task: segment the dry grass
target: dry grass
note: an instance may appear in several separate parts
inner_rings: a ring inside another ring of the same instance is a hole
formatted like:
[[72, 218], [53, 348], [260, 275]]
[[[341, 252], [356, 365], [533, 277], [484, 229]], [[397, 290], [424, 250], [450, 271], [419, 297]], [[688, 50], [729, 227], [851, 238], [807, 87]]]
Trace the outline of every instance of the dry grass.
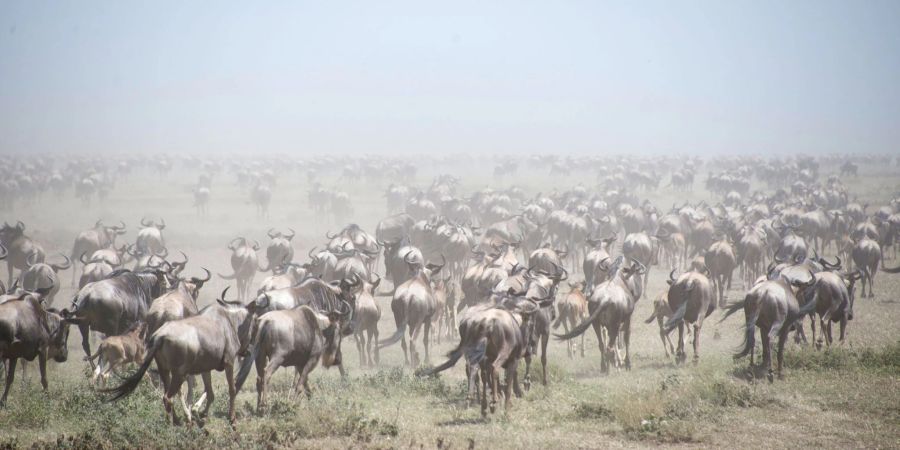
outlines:
[[[235, 431], [226, 424], [223, 375], [215, 374], [217, 398], [205, 429], [167, 427], [158, 394], [147, 384], [121, 403], [107, 404], [88, 387], [78, 332], [72, 331], [69, 362], [50, 366], [50, 393], [42, 393], [32, 364], [28, 383], [15, 382], [7, 408], [0, 411], [0, 447], [214, 447], [427, 447], [572, 448], [629, 447], [664, 444], [716, 447], [885, 447], [900, 447], [900, 378], [898, 337], [900, 277], [879, 274], [875, 300], [859, 299], [846, 348], [818, 352], [789, 343], [784, 381], [748, 383], [742, 376], [747, 361], [732, 362], [731, 352], [740, 342], [739, 315], [717, 325], [718, 314], [705, 324], [700, 364], [678, 367], [664, 358], [655, 325], [642, 324], [653, 306], [645, 299], [638, 303], [633, 322], [633, 371], [600, 375], [596, 338], [589, 331], [586, 358], [567, 359], [564, 343], [550, 342], [550, 387], [537, 384], [508, 411], [482, 420], [478, 408], [466, 408], [463, 369], [459, 366], [434, 379], [419, 379], [403, 366], [399, 345], [383, 351], [380, 370], [360, 370], [354, 342], [346, 340], [343, 353], [351, 375], [344, 381], [335, 372], [318, 369], [312, 374], [313, 399], [288, 398], [291, 371], [276, 373], [271, 411], [264, 417], [256, 416], [252, 381], [238, 397], [239, 420]], [[196, 175], [178, 172], [160, 182], [156, 176], [140, 173], [123, 182], [106, 205], [85, 209], [69, 198], [61, 202], [48, 198], [41, 203], [5, 213], [3, 219], [22, 220], [47, 250], [67, 252], [76, 233], [101, 217], [109, 221], [123, 219], [130, 225], [129, 240], [142, 214], [165, 216], [168, 226], [165, 232], [172, 251], [183, 250], [191, 256], [190, 270], [228, 271], [226, 242], [239, 234], [262, 241], [269, 226], [291, 226], [299, 232], [294, 244], [299, 256], [321, 241], [325, 231], [339, 226], [311, 217], [306, 208], [306, 181], [301, 174], [282, 173], [274, 196], [271, 220], [256, 220], [243, 192], [225, 174], [214, 181], [211, 217], [198, 221], [180, 179], [193, 179]], [[384, 213], [383, 189], [358, 184], [344, 187], [354, 200], [360, 225], [371, 230]], [[883, 172], [873, 179], [848, 181], [852, 191], [878, 205], [898, 185], [895, 174]], [[534, 176], [523, 187], [529, 192], [569, 187], [581, 180], [553, 184], [546, 176]], [[395, 330], [387, 296], [377, 298], [384, 311], [380, 327], [383, 337]], [[666, 269], [653, 267], [648, 294], [662, 290]], [[225, 284], [217, 278], [201, 292], [201, 304], [209, 303]], [[649, 197], [663, 209], [683, 197], [668, 193]], [[483, 186], [478, 169], [464, 178], [466, 192]], [[436, 364], [454, 343], [444, 342], [432, 350], [431, 361]], [[65, 306], [75, 292], [67, 284], [57, 298], [57, 306]], [[434, 172], [425, 169], [417, 182], [427, 184]], [[742, 296], [742, 285], [736, 280], [730, 298]], [[698, 199], [708, 195], [699, 189], [691, 198]], [[156, 183], [158, 190], [137, 189]], [[863, 168], [864, 173], [876, 172], [876, 168]]]

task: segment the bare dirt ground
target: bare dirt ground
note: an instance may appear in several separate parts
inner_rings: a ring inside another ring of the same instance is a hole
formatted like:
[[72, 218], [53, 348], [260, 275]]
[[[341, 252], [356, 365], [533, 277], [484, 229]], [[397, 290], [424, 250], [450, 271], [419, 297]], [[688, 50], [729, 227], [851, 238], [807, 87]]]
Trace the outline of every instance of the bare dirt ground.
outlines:
[[[652, 297], [664, 287], [668, 269], [653, 267], [645, 297], [637, 304], [632, 333], [633, 370], [600, 375], [597, 342], [592, 332], [587, 333], [585, 357], [567, 358], [565, 343], [550, 341], [549, 386], [535, 385], [506, 412], [482, 419], [478, 407], [466, 408], [463, 364], [433, 379], [418, 379], [404, 363], [399, 345], [383, 350], [379, 369], [360, 369], [353, 338], [344, 339], [343, 352], [350, 376], [341, 380], [336, 370], [317, 369], [311, 374], [312, 399], [289, 396], [292, 371], [280, 370], [275, 377], [271, 412], [262, 418], [255, 413], [254, 383], [250, 380], [238, 397], [238, 423], [233, 431], [225, 418], [227, 393], [222, 373], [213, 374], [217, 397], [205, 428], [174, 428], [165, 424], [161, 399], [148, 382], [121, 403], [109, 404], [89, 387], [78, 330], [72, 329], [68, 362], [49, 366], [50, 392], [41, 392], [36, 364], [31, 364], [26, 382], [15, 381], [7, 408], [0, 410], [0, 447], [54, 446], [97, 447], [283, 447], [594, 448], [669, 445], [702, 447], [784, 448], [789, 447], [864, 448], [900, 448], [900, 275], [878, 274], [875, 299], [857, 299], [846, 347], [819, 352], [789, 343], [785, 380], [750, 383], [743, 376], [747, 361], [732, 362], [732, 352], [741, 343], [740, 312], [719, 325], [719, 311], [705, 324], [699, 365], [678, 366], [664, 356], [656, 325], [642, 323], [651, 313]], [[325, 232], [344, 226], [313, 215], [306, 202], [309, 186], [304, 173], [279, 173], [269, 219], [257, 219], [248, 194], [227, 172], [214, 178], [209, 218], [197, 218], [187, 186], [198, 174], [179, 168], [163, 177], [142, 169], [120, 180], [106, 203], [84, 207], [68, 193], [61, 201], [46, 193], [41, 202], [2, 212], [0, 220], [26, 222], [28, 234], [43, 244], [49, 255], [69, 252], [77, 232], [91, 227], [99, 217], [109, 222], [124, 220], [130, 228], [125, 240], [132, 242], [141, 216], [164, 217], [168, 226], [164, 232], [170, 252], [184, 251], [191, 258], [187, 272], [200, 275], [200, 267], [230, 274], [228, 242], [236, 236], [255, 238], [265, 245], [268, 227], [292, 227], [299, 233], [293, 244], [299, 261], [313, 245], [323, 245]], [[344, 182], [339, 186], [350, 194], [355, 208], [354, 220], [370, 232], [386, 213], [383, 193], [390, 179], [378, 183]], [[843, 180], [851, 192], [875, 205], [885, 204], [900, 182], [893, 168], [861, 167], [862, 177]], [[524, 169], [513, 182], [531, 195], [581, 184], [593, 187], [593, 174], [558, 179]], [[696, 182], [694, 193], [638, 192], [663, 210], [676, 202], [713, 198]], [[456, 167], [442, 170], [462, 175], [462, 193], [489, 185], [487, 168]], [[377, 297], [383, 311], [379, 329], [383, 338], [395, 330], [389, 297]], [[200, 293], [200, 306], [210, 303], [227, 284], [216, 276]], [[75, 293], [68, 270], [55, 306], [67, 307]], [[437, 364], [456, 343], [443, 340], [432, 348], [430, 363]], [[404, 183], [426, 186], [438, 171], [431, 168]], [[729, 299], [739, 299], [745, 291], [736, 275]], [[322, 174], [321, 180], [335, 179], [337, 174]]]

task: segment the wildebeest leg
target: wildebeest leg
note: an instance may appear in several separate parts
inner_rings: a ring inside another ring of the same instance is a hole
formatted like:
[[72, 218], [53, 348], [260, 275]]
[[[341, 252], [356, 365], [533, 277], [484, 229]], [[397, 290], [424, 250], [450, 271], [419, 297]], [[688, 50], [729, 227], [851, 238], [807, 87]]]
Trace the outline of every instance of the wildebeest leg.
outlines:
[[415, 346], [415, 342], [421, 329], [421, 323], [417, 323], [413, 324], [410, 324], [409, 335], [410, 340], [409, 343], [409, 347], [410, 359], [409, 363], [411, 367], [417, 367], [419, 364], [419, 357]]
[[423, 338], [423, 342], [425, 354], [425, 358], [424, 360], [425, 364], [430, 364], [430, 342], [431, 326], [432, 326], [430, 318], [424, 322]]
[[298, 380], [298, 386], [302, 386], [308, 398], [312, 397], [311, 396], [311, 390], [308, 381], [309, 375], [313, 369], [317, 366], [318, 360], [317, 358], [312, 358], [306, 362], [300, 372], [300, 376]]
[[547, 366], [548, 362], [547, 357], [547, 349], [549, 338], [549, 333], [544, 333], [541, 337], [541, 352], [542, 374], [542, 382], [545, 387], [548, 383], [547, 370]]
[[630, 353], [630, 317], [626, 319], [623, 325], [623, 331], [624, 333], [623, 338], [625, 346], [625, 367], [627, 370], [631, 370]]
[[[666, 333], [664, 323], [665, 319], [661, 314], [657, 314], [656, 317], [659, 328], [659, 335], [663, 345], [666, 358], [670, 357], [669, 349], [671, 348], [674, 355], [674, 348], [668, 335], [670, 334]], [[666, 345], [668, 341], [668, 346]]]
[[233, 426], [236, 420], [235, 411], [235, 401], [237, 390], [235, 385], [234, 374], [234, 369], [233, 364], [226, 364], [224, 369], [229, 393], [229, 413], [228, 413], [230, 422]]
[[401, 347], [404, 353], [404, 356], [405, 362], [408, 366], [410, 364], [410, 360], [407, 345], [407, 339], [405, 334], [401, 336]]
[[814, 343], [816, 350], [821, 349], [823, 342], [828, 340], [824, 335], [825, 335], [826, 326], [819, 316], [820, 326], [820, 334], [817, 339], [816, 332], [816, 317], [814, 314], [810, 314], [811, 324], [810, 323], [811, 330], [812, 342]]
[[[82, 337], [82, 347], [85, 353], [88, 358], [92, 355], [90, 345], [90, 328], [88, 324], [81, 323], [78, 326], [80, 333]], [[95, 366], [93, 360], [88, 359], [91, 369], [91, 370], [95, 370]]]
[[777, 353], [777, 375], [779, 379], [783, 379], [783, 357], [785, 342], [787, 339], [787, 330], [783, 330], [778, 334]]
[[173, 372], [171, 375], [171, 379], [166, 387], [163, 400], [166, 411], [171, 417], [172, 425], [180, 425], [180, 421], [175, 410], [172, 399], [176, 395], [180, 392], [181, 385], [183, 384], [184, 379], [182, 375]]
[[5, 406], [7, 397], [11, 386], [14, 380], [16, 365], [19, 358], [8, 358], [7, 361], [7, 370], [6, 381], [4, 391], [2, 397], [0, 397], [0, 407]]
[[510, 362], [509, 367], [505, 371], [506, 378], [505, 393], [504, 391], [505, 399], [505, 409], [508, 410], [510, 406], [511, 402], [512, 392], [512, 387], [516, 381], [516, 374], [518, 362], [519, 361], [515, 360]]
[[685, 344], [684, 327], [685, 325], [683, 321], [678, 322], [678, 346], [676, 354], [676, 363], [683, 363], [686, 357], [685, 354]]
[[44, 391], [47, 391], [48, 387], [47, 374], [46, 375], [47, 363], [47, 356], [45, 352], [40, 352], [38, 356], [40, 379], [41, 384]]
[[198, 419], [206, 417], [211, 406], [215, 398], [211, 380], [211, 372], [205, 372], [201, 375], [204, 386], [204, 393], [200, 398], [193, 406], [194, 409], [198, 409], [203, 403], [205, 399], [206, 403], [202, 410], [198, 415]]
[[[379, 338], [379, 334], [378, 330], [377, 325], [368, 331], [369, 335], [367, 344], [369, 356], [374, 365], [376, 366], [380, 364], [380, 353], [379, 348], [377, 344], [375, 344]], [[374, 359], [371, 359], [373, 351], [374, 353]]]
[[188, 403], [193, 402], [194, 388], [196, 384], [194, 375], [189, 375], [186, 377], [187, 383], [187, 399]]
[[[839, 344], [842, 345], [845, 343], [845, 332], [847, 324], [847, 313], [845, 312], [843, 317], [841, 318], [839, 328], [839, 334], [840, 332], [839, 340]], [[831, 331], [829, 323], [829, 336]]]
[[[596, 336], [598, 340], [598, 346], [600, 351], [601, 357], [601, 372], [606, 373], [608, 369], [606, 358], [606, 351], [603, 338], [604, 332], [601, 325], [596, 321], [592, 323]], [[527, 371], [527, 365], [526, 367], [526, 373]]]
[[[163, 396], [164, 396], [167, 389], [170, 383], [171, 379], [169, 371], [159, 370], [158, 375], [159, 373], [160, 385]], [[159, 367], [158, 363], [156, 367]], [[168, 409], [167, 412], [168, 414]]]
[[607, 328], [607, 336], [606, 351], [608, 355], [607, 360], [610, 360], [617, 371], [621, 366], [621, 356], [618, 350], [619, 324], [617, 324]]
[[365, 345], [365, 338], [364, 336], [365, 330], [358, 330], [355, 334], [356, 346], [358, 350], [359, 357], [360, 363], [360, 367], [365, 367], [367, 364], [367, 357]]
[[[283, 357], [277, 353], [263, 365], [264, 369], [264, 372], [260, 378], [258, 370], [258, 384], [261, 380], [260, 388], [258, 392], [258, 398], [257, 411], [261, 414], [268, 405], [267, 398], [267, 393], [271, 378], [275, 371], [280, 367], [283, 362]], [[301, 382], [303, 378], [303, 374], [301, 373], [297, 383]], [[257, 367], [260, 367], [259, 360], [257, 358]]]
[[694, 351], [693, 359], [693, 363], [696, 365], [699, 361], [700, 334], [702, 324], [703, 323], [699, 322], [693, 325], [693, 353]]
[[499, 388], [500, 367], [496, 362], [488, 366], [488, 369], [490, 373], [491, 401], [490, 402], [490, 411], [493, 415], [496, 411], [496, 407], [498, 402]]
[[472, 365], [467, 362], [466, 369], [468, 384], [468, 389], [466, 405], [467, 407], [471, 407], [472, 403], [473, 402], [478, 400], [478, 369], [477, 365]]
[[878, 270], [877, 265], [877, 261], [870, 271], [869, 272], [869, 298], [874, 298], [873, 287], [874, 289], [874, 279], [876, 276]]
[[771, 349], [770, 345], [771, 341], [769, 330], [761, 329], [760, 331], [760, 335], [762, 343], [762, 360], [761, 367], [766, 373], [771, 382], [772, 373], [771, 375]]
[[490, 365], [483, 361], [480, 363], [481, 375], [481, 413], [484, 418], [487, 414], [488, 404], [487, 397], [487, 393], [489, 389], [488, 385], [490, 381]]
[[[573, 344], [572, 340], [567, 340], [567, 355], [569, 359], [573, 358]], [[565, 334], [568, 334], [570, 329], [568, 317], [567, 317], [562, 320], [562, 322]]]
[[[582, 358], [586, 357], [585, 356], [585, 335], [586, 334], [582, 333], [581, 338], [581, 342], [579, 351]], [[576, 326], [573, 322], [573, 327]]]

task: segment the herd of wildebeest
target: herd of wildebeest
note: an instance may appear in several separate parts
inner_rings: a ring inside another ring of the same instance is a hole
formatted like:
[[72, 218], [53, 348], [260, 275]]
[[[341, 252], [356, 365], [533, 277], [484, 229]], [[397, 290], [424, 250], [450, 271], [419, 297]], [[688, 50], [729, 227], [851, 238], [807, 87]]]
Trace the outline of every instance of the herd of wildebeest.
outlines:
[[[178, 396], [187, 421], [205, 416], [214, 398], [211, 372], [224, 371], [227, 382], [230, 420], [235, 421], [235, 396], [256, 366], [257, 407], [264, 412], [271, 378], [279, 367], [295, 367], [294, 391], [310, 394], [309, 375], [318, 364], [345, 372], [341, 351], [343, 338], [353, 336], [362, 367], [379, 366], [379, 352], [399, 342], [407, 364], [420, 376], [431, 376], [464, 361], [471, 400], [480, 402], [482, 415], [531, 386], [532, 358], [540, 356], [540, 381], [547, 384], [549, 338], [568, 340], [567, 355], [584, 354], [583, 334], [592, 327], [598, 339], [601, 371], [631, 369], [632, 312], [644, 293], [651, 270], [667, 277], [668, 288], [650, 299], [665, 355], [686, 362], [685, 340], [692, 339], [694, 363], [699, 359], [704, 323], [744, 311], [745, 340], [736, 358], [749, 356], [752, 376], [782, 377], [783, 350], [790, 334], [806, 342], [805, 323], [817, 348], [833, 344], [832, 323], [838, 324], [841, 344], [853, 315], [854, 295], [873, 297], [878, 271], [897, 273], [882, 262], [895, 257], [900, 229], [900, 197], [871, 206], [848, 190], [846, 180], [861, 178], [858, 167], [896, 168], [890, 155], [775, 157], [510, 157], [486, 159], [495, 168], [480, 185], [494, 185], [464, 193], [458, 176], [440, 171], [445, 160], [430, 156], [419, 162], [381, 157], [262, 158], [251, 163], [206, 157], [110, 158], [19, 156], [0, 161], [0, 209], [7, 218], [0, 230], [0, 255], [6, 261], [8, 284], [0, 286], [0, 360], [5, 366], [5, 387], [0, 404], [5, 404], [20, 360], [38, 360], [42, 386], [47, 389], [46, 361], [66, 362], [70, 324], [79, 329], [92, 383], [112, 401], [128, 395], [145, 381], [161, 390], [167, 417], [180, 424], [173, 398]], [[202, 277], [184, 275], [190, 256], [167, 250], [165, 218], [143, 217], [134, 242], [124, 242], [127, 224], [101, 222], [73, 237], [72, 249], [56, 256], [29, 235], [29, 225], [15, 219], [16, 210], [51, 196], [66, 202], [72, 190], [85, 209], [106, 201], [116, 188], [141, 171], [165, 176], [175, 165], [194, 172], [198, 180], [190, 186], [197, 215], [203, 219], [214, 202], [212, 179], [248, 190], [250, 206], [232, 205], [228, 208], [253, 208], [261, 230], [268, 230], [268, 243], [237, 236], [229, 244], [232, 272], [217, 275], [233, 282], [211, 306], [197, 307], [198, 293], [214, 274], [199, 266]], [[296, 177], [308, 184], [307, 208], [333, 228], [315, 248], [295, 256], [292, 229], [268, 229], [269, 205], [279, 177]], [[352, 196], [333, 187], [356, 182], [384, 190], [385, 216], [372, 231], [354, 224]], [[523, 178], [519, 172], [548, 173], [569, 189], [527, 193], [509, 181]], [[645, 198], [661, 192], [692, 193], [698, 184], [708, 193], [706, 201], [661, 205]], [[459, 341], [443, 363], [431, 367], [430, 348], [435, 337]], [[390, 308], [396, 327], [385, 336], [378, 323], [384, 311], [375, 297], [391, 295]], [[51, 308], [62, 283], [78, 284], [77, 295], [62, 309]], [[429, 185], [406, 185], [425, 164], [436, 173]], [[196, 400], [181, 388], [199, 374], [205, 390]], [[726, 294], [736, 274], [747, 294], [730, 303]], [[756, 329], [760, 329], [761, 364], [755, 367]], [[111, 373], [123, 373], [117, 387], [108, 382]], [[130, 363], [138, 369], [126, 375], [121, 370]], [[254, 291], [258, 272], [266, 275]], [[677, 329], [676, 345], [669, 334]]]

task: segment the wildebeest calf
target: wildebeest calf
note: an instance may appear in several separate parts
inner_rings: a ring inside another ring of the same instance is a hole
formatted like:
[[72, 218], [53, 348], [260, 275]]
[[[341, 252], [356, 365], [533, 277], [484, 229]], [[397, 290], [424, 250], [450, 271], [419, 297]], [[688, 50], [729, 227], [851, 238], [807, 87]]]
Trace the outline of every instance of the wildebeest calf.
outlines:
[[124, 334], [105, 338], [100, 344], [96, 353], [88, 358], [92, 360], [98, 359], [94, 374], [91, 379], [91, 384], [96, 384], [100, 379], [103, 387], [106, 387], [110, 374], [116, 369], [126, 364], [131, 363], [139, 364], [143, 361], [145, 348], [141, 335], [146, 326], [143, 322], [137, 324]]

